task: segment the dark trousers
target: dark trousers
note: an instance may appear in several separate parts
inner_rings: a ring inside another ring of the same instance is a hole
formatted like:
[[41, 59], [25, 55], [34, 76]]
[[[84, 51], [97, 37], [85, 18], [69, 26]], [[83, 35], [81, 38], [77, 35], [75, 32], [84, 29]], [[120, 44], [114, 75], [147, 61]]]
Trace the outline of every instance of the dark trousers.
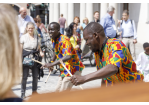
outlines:
[[[38, 77], [39, 71], [37, 67], [37, 63], [36, 62], [32, 68], [31, 67], [32, 71], [32, 75], [33, 79], [32, 84], [32, 91], [36, 91], [37, 89]], [[26, 89], [27, 78], [29, 73], [29, 67], [25, 66], [23, 66], [23, 74], [21, 88], [21, 93], [25, 93]]]

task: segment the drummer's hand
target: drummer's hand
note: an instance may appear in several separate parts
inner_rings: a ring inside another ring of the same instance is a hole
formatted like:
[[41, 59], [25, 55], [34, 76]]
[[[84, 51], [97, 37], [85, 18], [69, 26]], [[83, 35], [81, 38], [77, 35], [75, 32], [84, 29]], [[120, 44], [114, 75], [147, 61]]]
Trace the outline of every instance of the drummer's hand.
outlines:
[[84, 76], [74, 75], [69, 79], [73, 84], [73, 85], [78, 86], [76, 85], [82, 84], [86, 81], [85, 80]]
[[54, 68], [49, 68], [49, 73], [51, 71], [52, 73], [53, 69]]
[[43, 67], [40, 68], [46, 67], [44, 68], [49, 68], [53, 67], [52, 63], [47, 63], [41, 66]]

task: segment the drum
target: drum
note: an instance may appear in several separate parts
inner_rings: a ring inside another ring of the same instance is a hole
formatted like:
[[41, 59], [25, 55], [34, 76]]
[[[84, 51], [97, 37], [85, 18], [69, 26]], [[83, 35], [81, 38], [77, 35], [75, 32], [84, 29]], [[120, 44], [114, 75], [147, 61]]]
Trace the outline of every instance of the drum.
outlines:
[[116, 84], [113, 86], [105, 87], [105, 85], [99, 88], [88, 89], [84, 90], [69, 91], [65, 91], [58, 93], [54, 93], [36, 94], [33, 95], [26, 101], [31, 102], [149, 102], [149, 83], [143, 82], [140, 82], [136, 83], [122, 83]]

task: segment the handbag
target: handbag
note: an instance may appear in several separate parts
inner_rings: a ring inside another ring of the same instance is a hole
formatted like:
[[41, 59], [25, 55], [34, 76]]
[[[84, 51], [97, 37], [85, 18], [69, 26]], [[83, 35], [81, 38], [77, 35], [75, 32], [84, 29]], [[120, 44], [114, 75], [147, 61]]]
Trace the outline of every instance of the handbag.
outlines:
[[34, 60], [33, 62], [31, 58], [24, 58], [23, 61], [23, 65], [26, 66], [33, 67], [34, 65]]
[[23, 55], [22, 53], [23, 59], [23, 66], [32, 67], [34, 66], [34, 61], [30, 58], [25, 57], [31, 54], [33, 54], [35, 58], [35, 54], [34, 53], [39, 51], [37, 51], [38, 43], [38, 34], [37, 37], [37, 43], [36, 50], [30, 51], [30, 52], [23, 49]]

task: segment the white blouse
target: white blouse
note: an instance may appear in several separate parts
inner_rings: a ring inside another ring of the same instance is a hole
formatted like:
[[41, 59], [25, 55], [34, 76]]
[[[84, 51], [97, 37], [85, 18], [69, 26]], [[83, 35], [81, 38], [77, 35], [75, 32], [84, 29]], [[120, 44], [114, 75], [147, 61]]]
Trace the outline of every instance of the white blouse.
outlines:
[[[31, 50], [36, 49], [37, 45], [37, 35], [34, 35], [34, 40], [31, 40], [28, 33], [23, 35], [20, 37], [20, 43], [23, 44], [23, 49], [27, 51], [33, 51]], [[38, 47], [40, 44], [40, 40], [38, 36]]]

